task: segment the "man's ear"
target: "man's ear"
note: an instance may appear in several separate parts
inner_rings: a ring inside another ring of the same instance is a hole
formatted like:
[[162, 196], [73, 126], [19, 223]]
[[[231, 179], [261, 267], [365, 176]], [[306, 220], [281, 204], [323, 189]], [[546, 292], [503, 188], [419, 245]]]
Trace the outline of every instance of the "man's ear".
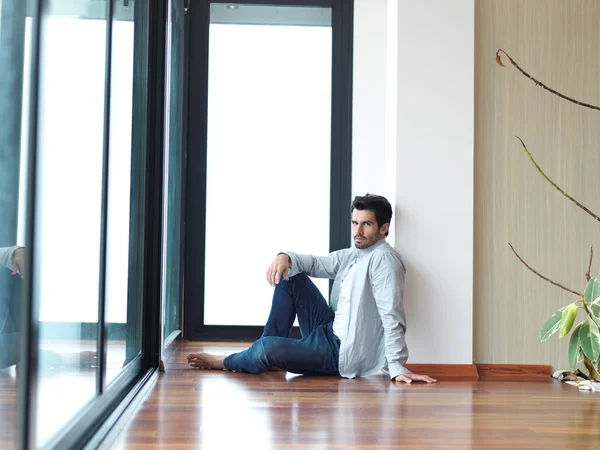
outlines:
[[381, 234], [385, 235], [389, 230], [390, 223], [387, 223], [383, 225], [382, 226], [380, 229]]

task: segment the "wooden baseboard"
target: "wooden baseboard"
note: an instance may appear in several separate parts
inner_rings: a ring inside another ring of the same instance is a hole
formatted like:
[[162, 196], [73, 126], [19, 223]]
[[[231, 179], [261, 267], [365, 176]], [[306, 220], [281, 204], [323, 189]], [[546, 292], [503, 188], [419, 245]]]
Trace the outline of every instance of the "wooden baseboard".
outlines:
[[546, 380], [551, 377], [551, 369], [549, 365], [536, 365], [514, 364], [475, 364], [478, 372], [480, 380], [499, 381], [535, 381]]
[[434, 378], [443, 380], [486, 381], [537, 381], [550, 379], [551, 373], [550, 365], [503, 364], [416, 364], [407, 364], [407, 368], [415, 373], [428, 375]]
[[476, 366], [473, 364], [417, 364], [407, 364], [408, 369], [415, 373], [427, 375], [437, 379], [446, 380], [478, 381], [478, 374]]

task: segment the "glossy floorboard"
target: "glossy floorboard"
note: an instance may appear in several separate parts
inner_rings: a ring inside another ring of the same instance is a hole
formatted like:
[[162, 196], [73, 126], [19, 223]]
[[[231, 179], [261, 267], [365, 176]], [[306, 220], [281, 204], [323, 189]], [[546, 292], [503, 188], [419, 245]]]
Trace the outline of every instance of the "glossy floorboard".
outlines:
[[[80, 363], [78, 352], [95, 350], [95, 341], [44, 341], [44, 348], [53, 350], [60, 359], [55, 361], [55, 365], [40, 369], [36, 401], [35, 432], [38, 442], [46, 442], [94, 398], [96, 390], [96, 380], [97, 372], [96, 368], [78, 367]], [[0, 370], [0, 450], [15, 448], [19, 423], [18, 406], [18, 389], [19, 383], [16, 366]], [[125, 356], [125, 343], [121, 341], [109, 341], [108, 354], [107, 381], [112, 380], [121, 370]], [[65, 365], [61, 365], [63, 357]]]
[[124, 449], [164, 448], [169, 449], [281, 449], [292, 448], [305, 449], [346, 448], [369, 449], [389, 448], [422, 449], [552, 449], [557, 448], [600, 449], [600, 394], [580, 392], [575, 388], [549, 379], [541, 382], [441, 381], [435, 385], [415, 384], [409, 386], [392, 383], [383, 375], [351, 380], [334, 377], [304, 377], [274, 371], [260, 376], [215, 371], [201, 371], [188, 368], [184, 358], [189, 351], [207, 350], [225, 354], [242, 348], [236, 344], [183, 343], [167, 362], [166, 370], [137, 412], [109, 448]]

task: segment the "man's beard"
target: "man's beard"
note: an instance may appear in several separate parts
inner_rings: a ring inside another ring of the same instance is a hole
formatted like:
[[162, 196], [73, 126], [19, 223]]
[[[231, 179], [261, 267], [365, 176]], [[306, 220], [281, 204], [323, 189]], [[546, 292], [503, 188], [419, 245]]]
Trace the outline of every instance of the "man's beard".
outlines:
[[363, 240], [359, 244], [355, 239], [354, 243], [356, 248], [359, 249], [364, 249], [368, 248], [373, 245], [376, 241], [375, 239], [369, 240], [365, 237], [363, 236], [355, 236], [355, 238], [357, 237], [361, 237]]

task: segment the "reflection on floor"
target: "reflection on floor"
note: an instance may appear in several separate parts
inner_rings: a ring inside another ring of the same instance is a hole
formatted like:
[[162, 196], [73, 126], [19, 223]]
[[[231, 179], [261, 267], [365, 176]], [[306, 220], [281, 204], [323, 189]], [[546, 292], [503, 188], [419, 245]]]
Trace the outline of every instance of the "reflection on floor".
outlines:
[[18, 395], [17, 392], [17, 377], [15, 367], [0, 370], [0, 449], [9, 449], [14, 448], [17, 435], [16, 423], [18, 419], [17, 414]]
[[435, 385], [414, 384], [406, 385], [391, 383], [384, 374], [352, 380], [335, 377], [306, 377], [271, 371], [260, 376], [219, 371], [201, 371], [188, 368], [185, 357], [188, 352], [209, 351], [225, 354], [239, 350], [246, 345], [184, 342], [167, 362], [166, 370], [133, 418], [110, 448], [123, 450], [157, 448], [180, 449], [228, 449], [232, 448], [265, 449], [379, 448], [451, 449], [600, 448], [600, 397], [594, 393], [579, 392], [576, 388], [549, 379], [541, 382], [475, 382], [441, 381]]
[[[81, 352], [96, 352], [95, 341], [43, 341], [41, 348], [48, 351], [44, 364], [39, 373], [36, 417], [37, 437], [39, 443], [45, 442], [70, 420], [94, 397], [96, 390], [96, 367], [89, 367], [89, 353], [84, 354], [85, 358], [81, 360]], [[18, 387], [16, 366], [0, 370], [0, 449], [14, 448], [17, 436], [18, 418]], [[125, 360], [125, 341], [109, 341], [109, 348], [107, 354], [107, 380], [112, 380], [120, 371]]]

